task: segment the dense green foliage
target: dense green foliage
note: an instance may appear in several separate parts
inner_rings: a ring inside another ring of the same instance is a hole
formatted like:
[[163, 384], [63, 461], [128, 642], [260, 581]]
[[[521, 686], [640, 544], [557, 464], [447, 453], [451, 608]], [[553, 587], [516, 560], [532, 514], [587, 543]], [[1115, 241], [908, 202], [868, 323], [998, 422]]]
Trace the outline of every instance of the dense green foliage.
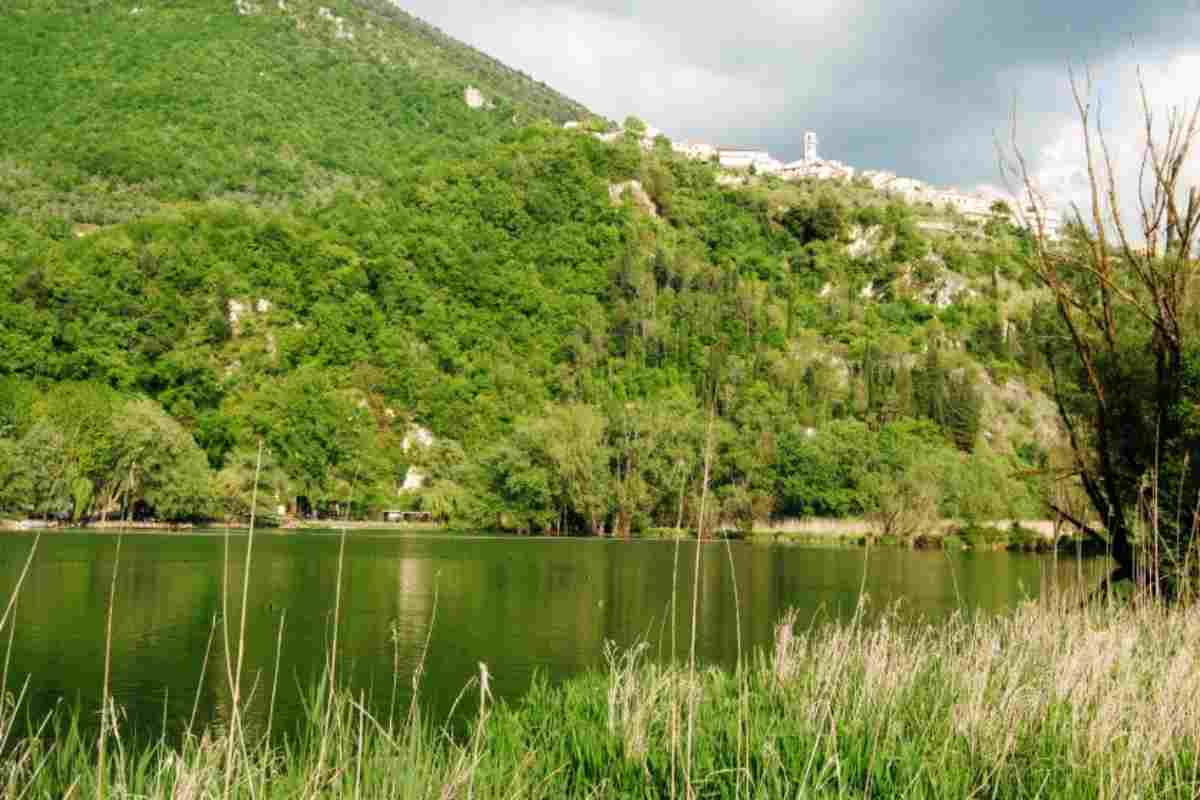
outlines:
[[[112, 404], [155, 405], [177, 428], [190, 476], [199, 480], [193, 447], [207, 456], [207, 497], [139, 497], [161, 516], [243, 514], [262, 442], [273, 508], [354, 506], [355, 513], [412, 502], [459, 522], [529, 531], [630, 531], [654, 525], [696, 524], [705, 450], [711, 455], [708, 525], [750, 525], [769, 514], [869, 514], [913, 466], [885, 454], [899, 430], [935, 462], [938, 476], [975, 474], [958, 462], [994, 464], [1007, 512], [1037, 513], [1031, 494], [1011, 476], [1051, 443], [1055, 431], [1004, 406], [998, 387], [1039, 367], [1017, 269], [1028, 242], [1010, 226], [954, 222], [954, 233], [920, 227], [933, 210], [911, 209], [865, 189], [755, 179], [742, 188], [721, 187], [713, 166], [677, 160], [661, 142], [648, 152], [631, 138], [612, 144], [535, 119], [584, 116], [582, 109], [404, 16], [372, 3], [332, 3], [353, 39], [303, 1], [242, 16], [230, 4], [191, 0], [132, 11], [114, 4], [23, 0], [0, 11], [0, 373], [19, 379], [9, 390], [46, 409], [64, 384]], [[88, 497], [59, 488], [42, 499], [26, 487], [41, 445], [75, 435], [48, 410], [31, 430], [0, 427], [0, 484], [13, 510], [116, 513], [133, 492], [94, 485]], [[952, 498], [974, 494], [945, 477], [933, 502], [943, 514], [966, 514]], [[396, 498], [395, 489], [412, 465], [433, 478], [424, 494]], [[430, 429], [440, 443], [430, 451], [400, 447], [414, 423]], [[121, 413], [96, 417], [97, 437], [113, 436]], [[469, 82], [493, 105], [469, 109], [462, 92]], [[159, 424], [146, 411], [123, 422], [141, 431]], [[633, 180], [640, 189], [613, 201], [609, 188]], [[853, 442], [808, 446], [853, 430]]]

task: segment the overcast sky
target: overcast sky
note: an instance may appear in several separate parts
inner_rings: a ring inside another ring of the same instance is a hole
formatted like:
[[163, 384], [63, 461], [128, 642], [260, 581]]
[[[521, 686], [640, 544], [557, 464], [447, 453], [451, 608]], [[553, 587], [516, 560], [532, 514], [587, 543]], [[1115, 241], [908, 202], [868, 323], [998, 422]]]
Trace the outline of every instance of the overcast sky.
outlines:
[[761, 145], [785, 161], [800, 157], [803, 130], [819, 132], [822, 155], [862, 168], [882, 168], [940, 183], [971, 187], [999, 182], [993, 135], [1006, 132], [1014, 97], [1020, 108], [1026, 142], [1047, 180], [1078, 181], [1066, 70], [1069, 62], [1092, 64], [1113, 130], [1134, 130], [1133, 66], [1143, 64], [1149, 84], [1163, 102], [1179, 102], [1200, 93], [1200, 0], [912, 0], [890, 3], [873, 0], [746, 0], [718, 3], [672, 0], [395, 0], [399, 6], [616, 120], [635, 114], [674, 137], [720, 144]]

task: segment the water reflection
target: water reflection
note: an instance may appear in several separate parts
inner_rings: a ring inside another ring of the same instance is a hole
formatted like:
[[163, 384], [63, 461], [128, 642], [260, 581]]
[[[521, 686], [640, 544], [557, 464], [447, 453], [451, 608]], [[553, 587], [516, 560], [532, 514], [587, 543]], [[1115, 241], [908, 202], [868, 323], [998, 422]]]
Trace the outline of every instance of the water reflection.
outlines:
[[[366, 694], [377, 713], [408, 706], [411, 676], [428, 637], [429, 655], [421, 699], [434, 714], [445, 715], [482, 660], [489, 665], [497, 697], [519, 697], [538, 671], [554, 682], [601, 664], [606, 639], [626, 646], [644, 638], [661, 658], [670, 653], [670, 607], [675, 596], [678, 652], [688, 650], [695, 544], [676, 547], [672, 543], [472, 538], [411, 538], [357, 534], [346, 542], [338, 644], [338, 676]], [[864, 589], [876, 610], [900, 602], [905, 613], [936, 620], [959, 611], [1002, 611], [1052, 585], [1067, 587], [1098, 572], [1099, 564], [1012, 554], [800, 549], [776, 546], [707, 544], [701, 546], [697, 649], [705, 663], [733, 664], [738, 654], [739, 615], [735, 606], [730, 564], [737, 579], [741, 635], [747, 649], [770, 646], [774, 625], [786, 609], [796, 607], [804, 620], [848, 618]], [[230, 663], [235, 663], [245, 536], [231, 537], [227, 567], [224, 537], [130, 535], [123, 539], [117, 582], [112, 644], [113, 692], [133, 723], [144, 730], [182, 730], [196, 708], [198, 726], [228, 719]], [[60, 701], [96, 709], [103, 681], [105, 619], [117, 538], [90, 534], [45, 535], [17, 607], [9, 689], [29, 677], [33, 711], [41, 713]], [[260, 726], [267, 717], [272, 683], [278, 680], [275, 725], [287, 729], [303, 712], [304, 691], [314, 686], [325, 666], [333, 631], [339, 540], [336, 535], [268, 535], [257, 537], [250, 579], [244, 685], [252, 688], [249, 719]], [[0, 592], [15, 585], [33, 538], [11, 535], [0, 541]], [[227, 614], [234, 641], [227, 641], [220, 620]], [[276, 645], [282, 642], [276, 675]]]

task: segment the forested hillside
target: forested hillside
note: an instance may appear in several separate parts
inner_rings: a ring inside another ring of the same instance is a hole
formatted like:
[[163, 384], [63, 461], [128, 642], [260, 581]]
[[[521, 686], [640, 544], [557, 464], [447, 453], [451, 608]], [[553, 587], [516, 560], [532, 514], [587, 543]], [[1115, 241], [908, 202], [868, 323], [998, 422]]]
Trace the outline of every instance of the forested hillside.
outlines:
[[[748, 527], [770, 515], [871, 516], [896, 533], [940, 515], [968, 521], [1038, 514], [1038, 487], [1027, 475], [1051, 457], [1057, 435], [1053, 409], [1039, 393], [1036, 295], [1023, 270], [1028, 237], [998, 216], [983, 227], [936, 209], [913, 209], [859, 186], [785, 184], [764, 177], [723, 188], [713, 166], [679, 160], [664, 141], [647, 151], [633, 138], [608, 145], [559, 123], [589, 115], [578, 105], [380, 2], [299, 2], [15, 0], [0, 11], [0, 507], [15, 514], [67, 512], [80, 519], [135, 510], [171, 520], [246, 515], [261, 441], [264, 510], [351, 503], [359, 516], [411, 505], [461, 524], [529, 531], [619, 532], [695, 523], [706, 451], [710, 452], [712, 520]], [[414, 465], [431, 478], [424, 492], [396, 492]], [[434, 433], [433, 448], [405, 446], [415, 425]]]

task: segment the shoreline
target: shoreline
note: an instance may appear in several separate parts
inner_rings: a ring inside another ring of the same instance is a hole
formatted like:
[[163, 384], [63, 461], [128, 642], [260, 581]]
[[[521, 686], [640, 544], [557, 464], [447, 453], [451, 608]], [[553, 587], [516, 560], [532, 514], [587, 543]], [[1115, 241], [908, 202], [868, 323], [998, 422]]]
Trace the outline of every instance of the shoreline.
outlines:
[[[751, 543], [851, 549], [873, 547], [926, 550], [1005, 551], [1040, 553], [1062, 552], [1085, 555], [1103, 554], [1103, 548], [1095, 540], [1076, 535], [1065, 525], [1061, 536], [1053, 537], [1051, 520], [999, 521], [970, 526], [945, 521], [937, 530], [908, 539], [877, 535], [866, 520], [850, 518], [843, 520], [792, 521], [754, 529], [748, 532], [725, 529], [704, 542], [720, 542], [728, 539]], [[433, 523], [393, 523], [362, 521], [342, 523], [325, 520], [258, 526], [257, 532], [278, 535], [297, 533], [338, 533], [398, 535], [419, 534], [450, 538], [484, 538], [571, 541], [652, 542], [673, 540], [677, 534], [672, 528], [648, 528], [627, 539], [613, 536], [524, 534], [500, 530], [469, 530]], [[207, 535], [245, 532], [247, 524], [134, 522], [108, 521], [83, 524], [35, 520], [0, 520], [0, 534], [62, 533]], [[681, 540], [695, 541], [695, 531], [686, 529], [679, 534]]]

